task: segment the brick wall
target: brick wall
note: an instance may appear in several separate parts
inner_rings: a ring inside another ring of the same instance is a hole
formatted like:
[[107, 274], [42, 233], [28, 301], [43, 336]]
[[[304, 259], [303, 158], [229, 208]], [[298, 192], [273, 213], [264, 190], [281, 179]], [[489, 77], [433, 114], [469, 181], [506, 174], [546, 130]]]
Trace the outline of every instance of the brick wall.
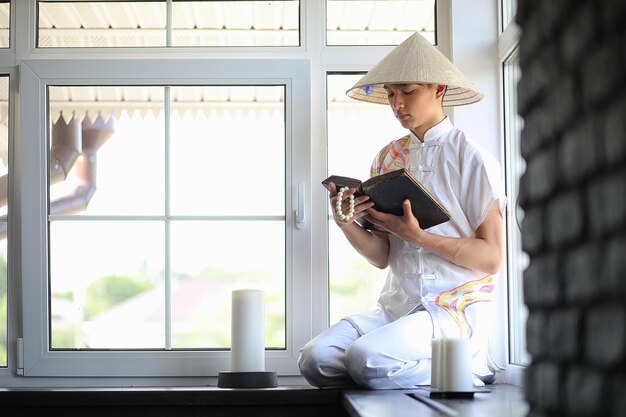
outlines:
[[528, 349], [533, 358], [526, 374], [526, 394], [532, 416], [626, 416], [626, 0], [518, 0], [518, 23], [521, 27], [520, 60], [522, 76], [518, 89], [520, 113], [525, 121], [520, 150], [527, 163], [527, 170], [521, 181], [520, 203], [525, 212], [522, 228], [524, 249], [532, 259], [524, 277], [525, 301], [529, 309], [527, 328]]

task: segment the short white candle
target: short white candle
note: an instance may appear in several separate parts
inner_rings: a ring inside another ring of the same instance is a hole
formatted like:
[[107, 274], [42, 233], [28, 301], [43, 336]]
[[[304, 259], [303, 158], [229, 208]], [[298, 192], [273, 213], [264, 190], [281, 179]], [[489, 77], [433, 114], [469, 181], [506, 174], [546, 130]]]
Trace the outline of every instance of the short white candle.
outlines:
[[265, 345], [264, 324], [265, 320], [264, 313], [264, 292], [260, 290], [250, 289], [232, 291], [231, 339], [231, 372], [261, 372], [265, 371]]
[[442, 351], [441, 351], [443, 343], [441, 338], [437, 338], [432, 340], [431, 345], [432, 345], [431, 368], [431, 390], [440, 390], [442, 387], [441, 374], [443, 370], [441, 362], [442, 362]]
[[471, 365], [471, 351], [470, 344], [468, 339], [446, 338], [442, 340], [442, 358], [441, 365], [443, 369], [440, 382], [442, 390], [450, 392], [468, 392], [473, 391], [473, 375]]

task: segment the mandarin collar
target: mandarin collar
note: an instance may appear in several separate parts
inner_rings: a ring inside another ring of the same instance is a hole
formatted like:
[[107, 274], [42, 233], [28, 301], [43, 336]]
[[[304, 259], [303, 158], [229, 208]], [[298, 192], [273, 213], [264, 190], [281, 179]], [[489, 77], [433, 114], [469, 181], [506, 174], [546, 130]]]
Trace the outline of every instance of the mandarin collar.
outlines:
[[[446, 116], [442, 121], [437, 124], [433, 126], [427, 131], [424, 136], [424, 143], [435, 141], [452, 130], [453, 130], [453, 126], [448, 116]], [[414, 144], [422, 144], [418, 137], [411, 131], [410, 133], [411, 137], [411, 142]]]

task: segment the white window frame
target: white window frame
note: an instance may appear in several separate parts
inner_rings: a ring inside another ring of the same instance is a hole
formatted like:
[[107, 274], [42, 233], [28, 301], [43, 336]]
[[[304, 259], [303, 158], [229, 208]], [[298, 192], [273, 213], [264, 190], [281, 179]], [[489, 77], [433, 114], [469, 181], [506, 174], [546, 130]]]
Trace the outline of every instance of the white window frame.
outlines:
[[[521, 249], [519, 240], [520, 236], [516, 229], [516, 197], [508, 194], [512, 191], [516, 191], [517, 172], [516, 165], [511, 163], [514, 151], [510, 143], [505, 143], [504, 162], [507, 194], [509, 199], [508, 203], [506, 220], [507, 226], [507, 260], [506, 265], [508, 272], [507, 301], [507, 326], [508, 330], [507, 349], [507, 368], [505, 382], [520, 386], [524, 386], [524, 375], [526, 367], [521, 362], [521, 350], [525, 344], [525, 333], [519, 323], [521, 319], [520, 308], [522, 285], [522, 276], [517, 272], [518, 257]], [[503, 140], [507, 140], [511, 132], [508, 128], [510, 124], [506, 119], [509, 115], [505, 107], [504, 92], [506, 81], [504, 77], [504, 64], [518, 49], [521, 32], [514, 20], [508, 23], [503, 21], [504, 17], [503, 11], [505, 7], [510, 8], [510, 0], [500, 0], [498, 6], [501, 32], [498, 39], [498, 56], [500, 64], [500, 85], [502, 98], [501, 109], [501, 116], [502, 136]]]
[[[19, 266], [15, 261], [14, 239], [15, 233], [15, 223], [19, 217], [19, 210], [16, 201], [19, 197], [19, 192], [9, 185], [7, 206], [8, 210], [7, 217], [7, 285], [7, 367], [0, 367], [0, 382], [3, 375], [11, 373], [11, 365], [16, 362], [15, 357], [16, 334], [18, 334], [18, 325], [19, 285], [13, 277], [20, 276]], [[9, 76], [9, 90], [8, 94], [9, 106], [9, 129], [8, 133], [9, 141], [9, 183], [13, 174], [13, 166], [15, 158], [15, 153], [12, 139], [15, 135], [16, 125], [14, 116], [16, 105], [16, 86], [17, 72], [15, 66], [15, 29], [16, 23], [15, 10], [16, 6], [15, 0], [11, 0], [10, 7], [9, 33], [10, 41], [9, 48], [0, 48], [0, 74]]]
[[[8, 370], [11, 362], [11, 353], [12, 335], [15, 335], [15, 322], [11, 318], [14, 303], [13, 301], [17, 296], [16, 283], [10, 278], [14, 273], [14, 264], [12, 258], [13, 251], [11, 244], [11, 240], [7, 240], [7, 254], [6, 260], [7, 266], [7, 280], [6, 284], [7, 300], [7, 320], [6, 327], [7, 357], [6, 366], [0, 366], [0, 375]], [[0, 66], [0, 75], [8, 77], [8, 83], [9, 87], [8, 94], [8, 112], [9, 118], [8, 127], [8, 138], [14, 137], [14, 123], [10, 116], [14, 114], [15, 106], [15, 70], [12, 68], [4, 68]], [[16, 212], [13, 208], [15, 197], [13, 188], [9, 186], [7, 197], [7, 214], [2, 217], [2, 221], [6, 222], [7, 230], [7, 239], [13, 234], [13, 225]], [[9, 174], [9, 182], [14, 158], [13, 142], [10, 139], [8, 144]]]
[[[62, 351], [49, 349], [49, 308], [47, 196], [47, 112], [46, 93], [48, 85], [203, 85], [230, 84], [285, 85], [286, 151], [286, 349], [266, 351], [266, 367], [283, 375], [298, 375], [297, 360], [300, 347], [311, 337], [311, 301], [308, 297], [310, 258], [310, 224], [297, 229], [294, 216], [297, 205], [297, 184], [303, 183], [306, 190], [310, 190], [310, 117], [310, 66], [306, 60], [97, 60], [66, 59], [62, 60], [23, 60], [20, 66], [21, 118], [21, 140], [16, 141], [17, 153], [21, 156], [15, 161], [18, 174], [15, 184], [21, 191], [21, 252], [28, 255], [21, 258], [23, 302], [23, 375], [28, 376], [85, 376], [148, 377], [186, 376], [191, 377], [215, 375], [229, 367], [229, 351]], [[309, 212], [308, 197], [305, 201], [305, 215]]]
[[[525, 350], [526, 340], [524, 324], [523, 305], [523, 277], [520, 256], [524, 256], [522, 252], [521, 233], [519, 224], [522, 220], [519, 215], [518, 203], [519, 185], [520, 174], [523, 167], [519, 162], [520, 155], [519, 138], [513, 139], [513, 135], [520, 135], [514, 130], [518, 127], [510, 121], [514, 116], [510, 113], [514, 110], [508, 104], [508, 99], [504, 90], [505, 98], [505, 123], [506, 155], [506, 186], [510, 196], [510, 205], [507, 218], [507, 256], [509, 275], [509, 316], [510, 338], [509, 347], [510, 363], [516, 365], [526, 365], [526, 354]], [[503, 78], [507, 75], [504, 67], [508, 64], [509, 60], [517, 56], [519, 51], [516, 47], [503, 62]], [[505, 87], [509, 84], [508, 80], [504, 80]]]
[[[293, 113], [292, 125], [288, 127], [287, 179], [286, 183], [287, 269], [287, 295], [287, 351], [267, 351], [266, 369], [280, 372], [281, 383], [304, 383], [295, 365], [297, 349], [328, 326], [327, 227], [327, 194], [318, 181], [326, 176], [326, 73], [330, 71], [367, 71], [394, 47], [390, 46], [325, 46], [325, 0], [301, 0], [301, 45], [297, 47], [229, 48], [136, 48], [108, 50], [89, 48], [45, 50], [35, 48], [36, 0], [11, 0], [11, 48], [0, 52], [0, 66], [10, 72], [12, 86], [21, 81], [13, 118], [14, 145], [11, 174], [12, 195], [9, 220], [12, 236], [9, 246], [9, 368], [0, 369], [0, 383], [4, 386], [80, 386], [175, 385], [204, 383], [229, 366], [228, 352], [197, 352], [181, 351], [159, 352], [47, 352], [46, 313], [47, 305], [46, 252], [44, 200], [47, 192], [45, 134], [40, 127], [47, 116], [44, 106], [45, 84], [76, 83], [60, 70], [64, 62], [84, 63], [110, 70], [83, 74], [83, 84], [103, 83], [152, 84], [216, 83], [216, 78], [233, 81], [234, 72], [225, 70], [227, 63], [237, 60], [268, 71], [268, 79], [291, 80], [291, 93], [297, 100], [286, 110]], [[504, 157], [498, 150], [502, 132], [497, 120], [500, 113], [498, 53], [492, 53], [484, 45], [504, 44], [505, 31], [498, 42], [497, 2], [482, 0], [469, 3], [437, 0], [438, 48], [487, 94], [480, 104], [449, 111], [457, 125], [494, 152], [503, 165]], [[306, 227], [295, 231], [293, 217], [299, 182], [305, 183]], [[498, 360], [507, 349], [506, 304], [497, 306], [501, 314], [497, 346], [492, 346]], [[258, 72], [241, 75], [243, 79], [268, 82]], [[120, 361], [114, 372], [104, 368], [116, 361]], [[290, 73], [295, 60], [304, 67]], [[22, 366], [28, 378], [19, 378]], [[156, 75], [151, 79], [146, 76], [151, 70]], [[74, 78], [78, 69], [74, 66], [71, 73]], [[28, 224], [32, 218], [39, 219], [35, 224]], [[100, 370], [89, 372], [99, 363]], [[24, 103], [39, 103], [31, 108]], [[81, 354], [83, 359], [76, 361], [76, 354]], [[193, 65], [181, 65], [182, 60]]]

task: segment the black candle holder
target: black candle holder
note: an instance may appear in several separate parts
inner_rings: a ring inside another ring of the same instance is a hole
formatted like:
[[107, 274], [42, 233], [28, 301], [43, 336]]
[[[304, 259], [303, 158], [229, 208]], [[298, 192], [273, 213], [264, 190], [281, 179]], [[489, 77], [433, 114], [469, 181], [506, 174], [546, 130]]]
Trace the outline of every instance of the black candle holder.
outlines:
[[277, 373], [272, 371], [260, 371], [256, 372], [219, 372], [218, 379], [218, 388], [272, 388], [277, 387], [278, 383], [277, 378]]

